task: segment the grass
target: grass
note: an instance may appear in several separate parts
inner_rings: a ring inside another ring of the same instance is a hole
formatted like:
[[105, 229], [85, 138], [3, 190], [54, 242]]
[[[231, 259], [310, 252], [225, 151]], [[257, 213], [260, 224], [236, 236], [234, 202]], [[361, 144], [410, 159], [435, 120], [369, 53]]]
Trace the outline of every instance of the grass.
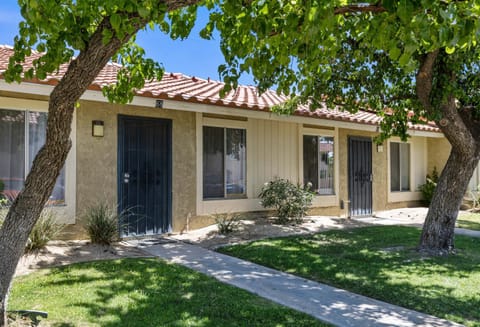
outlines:
[[102, 261], [78, 264], [42, 271], [15, 279], [10, 299], [9, 310], [25, 309], [47, 311], [49, 316], [45, 323], [50, 326], [203, 326], [328, 326], [310, 316], [278, 305], [242, 290], [227, 285], [183, 267], [171, 264], [155, 259], [123, 259], [112, 261]]
[[463, 228], [480, 231], [480, 214], [478, 213], [470, 213], [466, 214], [463, 214], [458, 217], [456, 227]]
[[247, 244], [221, 248], [221, 252], [277, 269], [385, 301], [471, 326], [480, 326], [480, 239], [456, 236], [456, 245], [459, 253], [450, 257], [430, 258], [422, 257], [415, 249], [420, 236], [420, 230], [412, 227], [386, 226], [376, 226], [339, 231], [330, 231], [306, 237], [293, 237], [262, 240]]

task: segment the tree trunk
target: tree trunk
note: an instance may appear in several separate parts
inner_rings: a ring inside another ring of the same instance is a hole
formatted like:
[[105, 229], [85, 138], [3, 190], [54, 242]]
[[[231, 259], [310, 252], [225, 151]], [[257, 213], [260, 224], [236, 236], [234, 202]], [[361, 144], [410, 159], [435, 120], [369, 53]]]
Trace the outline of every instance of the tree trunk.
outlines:
[[[454, 94], [449, 93], [449, 84], [456, 81], [456, 74], [445, 52], [437, 50], [426, 54], [420, 58], [420, 67], [416, 77], [416, 87], [417, 97], [427, 113], [437, 117], [435, 122], [442, 131], [452, 147], [451, 152], [436, 187], [423, 228], [419, 246], [419, 251], [434, 255], [444, 255], [454, 252], [454, 227], [462, 200], [474, 171], [478, 164], [480, 147], [478, 141], [480, 137], [478, 123], [469, 108], [459, 108]], [[431, 99], [436, 99], [440, 106], [435, 108], [432, 103]], [[434, 83], [434, 72], [436, 72], [436, 82]], [[441, 112], [441, 117], [437, 116]]]
[[[86, 50], [82, 51], [77, 58], [70, 63], [67, 71], [59, 83], [51, 93], [49, 103], [46, 142], [33, 161], [31, 170], [26, 179], [24, 187], [11, 206], [0, 232], [0, 291], [0, 327], [7, 324], [6, 317], [7, 302], [9, 290], [17, 264], [24, 251], [28, 237], [53, 189], [56, 180], [64, 164], [71, 145], [70, 136], [71, 126], [75, 104], [84, 92], [108, 61], [133, 34], [127, 35], [124, 40], [113, 39], [107, 44], [103, 44], [102, 37], [103, 30], [111, 28], [109, 19], [105, 19], [93, 35]], [[135, 33], [138, 29], [142, 26], [136, 26]]]
[[69, 135], [73, 112], [73, 108], [62, 113], [53, 114], [48, 117], [48, 129], [55, 128], [62, 132], [51, 133], [47, 144], [40, 150], [33, 163], [31, 171], [27, 177], [24, 188], [15, 200], [8, 213], [0, 232], [1, 247], [0, 252], [0, 261], [2, 265], [0, 272], [0, 290], [1, 294], [0, 309], [3, 314], [3, 324], [6, 325], [6, 318], [5, 314], [10, 284], [19, 260], [23, 253], [28, 237], [53, 189], [57, 178], [64, 163], [70, 147]]
[[446, 255], [455, 251], [454, 240], [454, 229], [459, 210], [462, 200], [474, 171], [478, 164], [479, 160], [478, 155], [462, 155], [453, 148], [445, 167], [442, 172], [433, 196], [426, 219], [424, 223], [420, 243], [419, 250], [430, 255]]

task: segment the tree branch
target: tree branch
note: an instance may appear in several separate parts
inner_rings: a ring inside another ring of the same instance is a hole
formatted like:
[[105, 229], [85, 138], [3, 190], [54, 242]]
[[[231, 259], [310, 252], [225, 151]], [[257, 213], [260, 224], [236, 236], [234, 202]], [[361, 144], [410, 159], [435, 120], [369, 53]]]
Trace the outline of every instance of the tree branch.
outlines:
[[334, 14], [337, 15], [343, 15], [355, 13], [380, 13], [388, 11], [379, 3], [375, 4], [354, 4], [338, 7], [334, 9]]
[[420, 60], [420, 67], [416, 76], [416, 90], [417, 96], [423, 106], [427, 112], [431, 112], [433, 108], [430, 99], [431, 92], [433, 87], [433, 69], [435, 65], [436, 60], [438, 56], [439, 50], [435, 50], [424, 55]]

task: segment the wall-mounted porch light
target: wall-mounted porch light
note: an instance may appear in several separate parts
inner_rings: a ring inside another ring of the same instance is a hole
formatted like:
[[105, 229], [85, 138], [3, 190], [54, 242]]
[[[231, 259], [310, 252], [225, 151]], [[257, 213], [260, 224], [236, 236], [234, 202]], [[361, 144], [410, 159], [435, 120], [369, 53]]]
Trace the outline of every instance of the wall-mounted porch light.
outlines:
[[379, 153], [383, 152], [383, 144], [377, 144], [377, 152]]
[[100, 120], [93, 120], [92, 123], [92, 136], [97, 137], [103, 137], [104, 135], [104, 122]]

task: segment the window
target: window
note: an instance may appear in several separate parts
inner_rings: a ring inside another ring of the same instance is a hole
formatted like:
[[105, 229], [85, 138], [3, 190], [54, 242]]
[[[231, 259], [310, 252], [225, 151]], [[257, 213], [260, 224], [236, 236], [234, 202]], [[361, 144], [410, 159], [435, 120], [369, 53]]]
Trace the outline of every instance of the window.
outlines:
[[[9, 199], [13, 200], [22, 188], [24, 184], [25, 177], [30, 170], [33, 160], [45, 141], [46, 136], [47, 114], [42, 112], [24, 111], [10, 110], [0, 109], [0, 188], [3, 184], [3, 189], [2, 194]], [[50, 204], [57, 204], [64, 203], [65, 197], [64, 191], [65, 177], [64, 168], [57, 180], [52, 194], [49, 199]]]
[[246, 195], [246, 130], [242, 129], [225, 128], [204, 126], [203, 129], [203, 199], [241, 197]]
[[410, 144], [406, 143], [398, 143], [390, 142], [390, 175], [391, 190], [392, 192], [399, 191], [410, 191]]
[[334, 137], [329, 137], [305, 135], [303, 137], [303, 165], [304, 185], [311, 183], [313, 192], [322, 195], [331, 195], [335, 194], [334, 185]]

